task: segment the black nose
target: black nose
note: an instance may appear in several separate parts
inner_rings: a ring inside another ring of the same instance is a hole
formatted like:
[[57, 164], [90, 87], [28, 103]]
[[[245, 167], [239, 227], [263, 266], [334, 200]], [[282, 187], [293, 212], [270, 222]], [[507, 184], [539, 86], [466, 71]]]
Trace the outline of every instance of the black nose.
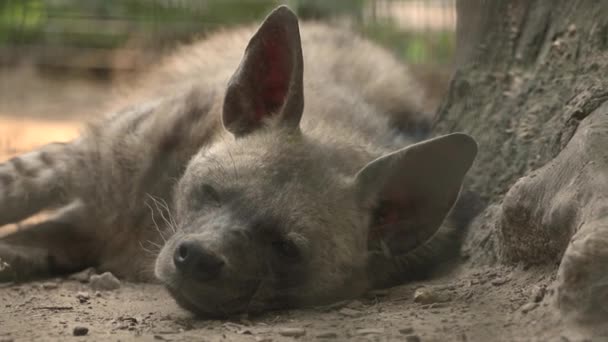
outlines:
[[185, 275], [200, 281], [206, 281], [214, 279], [218, 277], [225, 262], [216, 254], [204, 248], [199, 242], [190, 240], [179, 242], [174, 254], [174, 264], [179, 271]]

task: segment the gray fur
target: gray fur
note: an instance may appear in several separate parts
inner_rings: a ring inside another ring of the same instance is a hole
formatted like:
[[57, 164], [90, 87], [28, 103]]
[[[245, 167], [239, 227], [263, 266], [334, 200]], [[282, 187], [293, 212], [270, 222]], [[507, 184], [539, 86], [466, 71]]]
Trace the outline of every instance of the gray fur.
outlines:
[[[163, 282], [181, 305], [198, 313], [214, 315], [325, 303], [358, 295], [372, 286], [386, 286], [409, 277], [404, 264], [437, 230], [458, 196], [462, 179], [476, 155], [475, 141], [463, 134], [453, 134], [403, 148], [413, 142], [402, 128], [417, 127], [429, 120], [419, 112], [420, 90], [405, 68], [386, 52], [350, 33], [315, 23], [302, 24], [301, 48], [297, 18], [285, 7], [277, 8], [255, 34], [253, 27], [218, 33], [205, 41], [183, 49], [152, 74], [140, 80], [141, 87], [120, 104], [122, 108], [92, 126], [72, 143], [45, 147], [0, 165], [0, 225], [24, 219], [40, 210], [72, 203], [48, 221], [0, 239], [0, 258], [12, 266], [0, 273], [0, 279], [23, 279], [95, 266], [129, 280]], [[201, 247], [223, 265], [219, 277], [202, 282], [177, 269], [174, 259], [185, 241]], [[269, 110], [252, 115], [252, 103], [264, 96], [258, 78], [271, 73], [256, 71], [262, 62], [273, 68], [283, 65], [279, 85], [282, 103], [268, 99]], [[265, 61], [268, 46], [279, 47], [277, 60]], [[250, 37], [243, 63], [238, 65]]]

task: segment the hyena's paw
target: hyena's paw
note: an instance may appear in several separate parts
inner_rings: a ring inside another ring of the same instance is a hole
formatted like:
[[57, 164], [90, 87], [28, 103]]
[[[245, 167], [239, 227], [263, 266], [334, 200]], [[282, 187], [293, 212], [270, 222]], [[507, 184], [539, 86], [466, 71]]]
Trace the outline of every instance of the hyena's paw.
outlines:
[[7, 282], [16, 281], [17, 278], [13, 267], [12, 262], [9, 262], [10, 256], [9, 257], [8, 247], [0, 243], [0, 283]]
[[6, 282], [11, 281], [12, 277], [13, 279], [12, 272], [12, 267], [6, 262], [1, 258], [0, 259], [0, 282]]
[[14, 158], [0, 164], [0, 226], [7, 224], [16, 222], [24, 218], [34, 211], [29, 208], [31, 204], [27, 203], [27, 198], [29, 197], [27, 184], [22, 180], [26, 177], [20, 177], [19, 173], [14, 165], [22, 165], [13, 161], [21, 159]]
[[42, 147], [37, 150], [22, 154], [0, 163], [0, 226], [6, 224], [20, 221], [46, 208], [63, 204], [68, 197], [64, 196], [66, 192], [66, 187], [69, 183], [66, 160], [70, 159], [65, 157], [70, 155], [70, 144], [54, 143]]
[[13, 247], [4, 243], [0, 242], [0, 282], [17, 282], [45, 276], [49, 274], [48, 259], [44, 254], [39, 251], [32, 249], [20, 247]]
[[4, 216], [9, 216], [8, 211], [10, 210], [8, 204], [10, 201], [10, 190], [14, 181], [14, 177], [5, 163], [0, 163], [0, 226], [6, 223], [10, 223], [7, 219], [3, 219]]

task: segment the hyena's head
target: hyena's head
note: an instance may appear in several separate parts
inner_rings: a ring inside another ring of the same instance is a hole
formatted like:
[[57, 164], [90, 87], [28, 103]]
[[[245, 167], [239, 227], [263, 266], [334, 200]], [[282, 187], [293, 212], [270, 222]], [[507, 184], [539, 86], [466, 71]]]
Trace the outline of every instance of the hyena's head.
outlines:
[[223, 121], [229, 136], [198, 154], [190, 163], [176, 190], [176, 216], [180, 230], [165, 245], [156, 261], [156, 274], [182, 306], [195, 312], [215, 316], [247, 311], [320, 304], [359, 295], [387, 271], [395, 272], [389, 265], [383, 270], [368, 266], [373, 253], [401, 255], [427, 239], [436, 231], [458, 196], [462, 180], [476, 153], [476, 143], [465, 134], [453, 134], [408, 147], [375, 160], [358, 170], [352, 165], [363, 165], [361, 153], [339, 146], [321, 146], [299, 130], [304, 105], [302, 55], [297, 18], [284, 6], [271, 13], [250, 41], [241, 64], [229, 84], [224, 100]]

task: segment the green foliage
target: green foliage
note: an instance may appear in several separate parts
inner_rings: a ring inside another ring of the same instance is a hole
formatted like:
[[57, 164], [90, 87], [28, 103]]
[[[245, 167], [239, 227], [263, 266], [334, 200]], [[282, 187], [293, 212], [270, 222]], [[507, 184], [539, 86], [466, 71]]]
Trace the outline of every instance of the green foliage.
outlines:
[[29, 41], [38, 39], [40, 34], [41, 29], [44, 23], [44, 16], [45, 6], [43, 0], [5, 0], [0, 2], [0, 43], [20, 41]]
[[280, 3], [288, 3], [302, 18], [322, 20], [345, 16], [351, 18], [362, 33], [395, 52], [397, 56], [413, 63], [429, 63], [442, 64], [449, 63], [454, 49], [453, 32], [434, 31], [416, 32], [404, 31], [389, 20], [363, 21], [363, 14], [369, 0], [154, 0], [0, 0], [0, 45], [46, 45], [111, 49], [121, 46], [131, 39], [137, 39], [160, 46], [167, 42], [187, 39], [194, 35], [214, 30], [220, 27], [258, 21]]
[[320, 20], [342, 15], [346, 15], [358, 19], [362, 16], [365, 0], [335, 0], [331, 1], [323, 0], [290, 0], [286, 2], [291, 8], [295, 10], [300, 18], [305, 19], [311, 19]]
[[167, 33], [174, 38], [183, 38], [195, 33], [204, 32], [218, 27], [257, 21], [265, 16], [279, 2], [275, 0], [206, 0], [202, 1], [142, 0], [124, 0], [120, 1], [98, 0], [0, 0], [0, 44], [27, 44], [31, 43], [44, 44], [64, 44], [68, 46], [78, 46], [112, 48], [119, 46], [129, 39], [132, 35], [153, 36], [158, 33]]
[[380, 21], [361, 26], [361, 30], [364, 35], [393, 51], [399, 57], [412, 63], [447, 64], [451, 61], [454, 49], [453, 31], [427, 31], [415, 32], [405, 31], [400, 29], [390, 21], [386, 20]]

